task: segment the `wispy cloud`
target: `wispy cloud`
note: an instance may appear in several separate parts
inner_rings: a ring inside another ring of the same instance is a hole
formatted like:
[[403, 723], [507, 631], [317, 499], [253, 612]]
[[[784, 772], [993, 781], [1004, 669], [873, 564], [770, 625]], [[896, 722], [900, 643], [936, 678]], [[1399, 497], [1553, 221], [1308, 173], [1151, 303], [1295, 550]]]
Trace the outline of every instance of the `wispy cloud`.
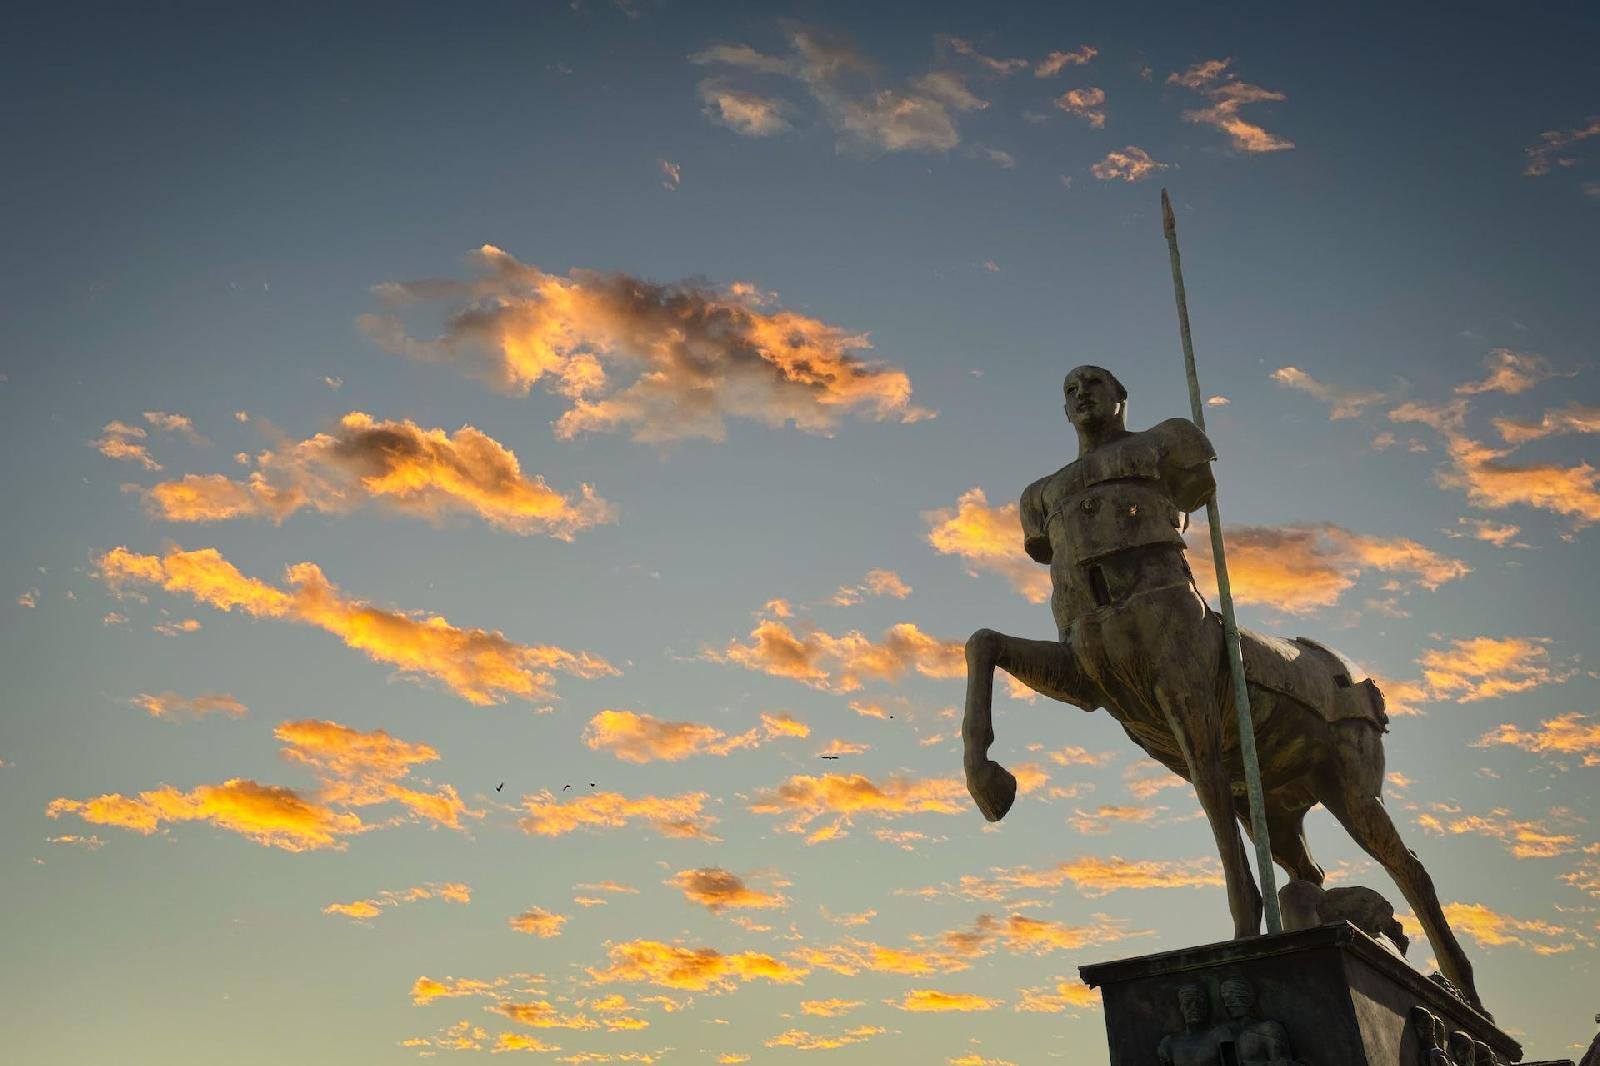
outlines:
[[[827, 774], [821, 776], [795, 775], [774, 789], [757, 791], [747, 808], [753, 813], [776, 815], [788, 819], [781, 828], [786, 832], [809, 833], [808, 843], [840, 837], [856, 817], [891, 818], [916, 813], [958, 814], [964, 811], [965, 786], [956, 779], [922, 779], [890, 776], [881, 785], [860, 774]], [[811, 823], [824, 818], [833, 818], [830, 824], [813, 831]]]
[[148, 435], [143, 428], [114, 420], [103, 427], [101, 437], [90, 442], [103, 456], [119, 461], [140, 463], [147, 471], [159, 471], [163, 467], [149, 453], [143, 441]]
[[[1516, 819], [1507, 809], [1497, 808], [1483, 815], [1465, 814], [1457, 808], [1441, 804], [1434, 804], [1444, 817], [1432, 812], [1420, 813], [1416, 820], [1424, 829], [1441, 834], [1475, 834], [1499, 840], [1515, 858], [1552, 858], [1577, 851], [1580, 847], [1577, 836], [1544, 819]], [[1551, 817], [1569, 823], [1573, 821], [1571, 812], [1553, 811]]]
[[1025, 988], [1019, 990], [1020, 998], [1013, 1010], [1021, 1012], [1057, 1013], [1076, 1008], [1089, 1008], [1099, 1006], [1101, 1001], [1100, 993], [1079, 981], [1060, 981], [1053, 989]]
[[1452, 640], [1447, 648], [1428, 649], [1418, 661], [1422, 668], [1423, 680], [1430, 698], [1465, 703], [1501, 697], [1568, 680], [1577, 672], [1573, 666], [1552, 659], [1549, 651], [1550, 639], [1534, 637], [1476, 637]]
[[771, 1048], [784, 1047], [799, 1050], [831, 1050], [863, 1042], [875, 1036], [884, 1034], [887, 1030], [880, 1026], [863, 1025], [836, 1034], [818, 1034], [798, 1029], [790, 1029], [765, 1041], [764, 1045]]
[[701, 656], [713, 662], [731, 663], [774, 676], [798, 680], [816, 688], [838, 692], [857, 691], [865, 678], [895, 682], [911, 670], [936, 679], [965, 676], [965, 655], [963, 643], [941, 640], [923, 632], [914, 623], [900, 623], [889, 628], [877, 642], [854, 630], [835, 636], [816, 628], [803, 628], [799, 633], [775, 618], [762, 618], [751, 632], [749, 644], [732, 641], [723, 650], [705, 649]]
[[610, 945], [608, 966], [587, 969], [595, 984], [626, 983], [646, 983], [662, 988], [699, 992], [727, 992], [744, 983], [759, 979], [781, 984], [801, 982], [808, 971], [791, 965], [769, 955], [753, 952], [726, 954], [709, 947], [691, 948], [649, 940], [635, 940]]
[[1577, 158], [1566, 153], [1571, 146], [1595, 136], [1600, 136], [1600, 117], [1593, 117], [1581, 126], [1565, 129], [1547, 130], [1540, 134], [1534, 143], [1526, 148], [1527, 162], [1523, 171], [1524, 176], [1539, 177], [1547, 175], [1557, 168], [1569, 168], [1577, 165]]
[[[626, 762], [676, 761], [696, 755], [725, 756], [736, 750], [758, 746], [764, 739], [756, 727], [732, 737], [713, 726], [685, 721], [665, 721], [650, 715], [626, 710], [606, 709], [593, 716], [583, 736], [584, 743], [592, 750], [603, 750]], [[785, 732], [784, 724], [774, 722], [779, 736]]]
[[379, 916], [387, 909], [427, 899], [436, 899], [462, 904], [470, 903], [472, 890], [463, 882], [429, 883], [402, 890], [383, 890], [373, 897], [365, 898], [346, 903], [332, 902], [321, 909], [323, 914], [338, 915], [360, 921], [368, 921]]
[[1485, 947], [1509, 946], [1523, 948], [1541, 955], [1553, 955], [1573, 950], [1572, 931], [1562, 926], [1540, 920], [1526, 920], [1499, 913], [1484, 904], [1456, 902], [1443, 905], [1444, 916], [1453, 930]]
[[1106, 92], [1100, 88], [1091, 86], [1067, 91], [1054, 100], [1056, 108], [1084, 119], [1092, 129], [1100, 129], [1105, 126], [1106, 116], [1103, 109], [1106, 99]]
[[143, 692], [129, 700], [133, 705], [147, 711], [152, 717], [172, 719], [183, 717], [199, 718], [209, 714], [220, 714], [237, 718], [247, 715], [247, 707], [240, 701], [227, 693], [202, 693], [192, 697], [185, 697], [170, 691], [152, 695]]
[[899, 1001], [890, 1000], [886, 1001], [900, 1010], [910, 1012], [979, 1012], [991, 1010], [1000, 1005], [999, 1001], [971, 993], [952, 993], [926, 988], [908, 990]]
[[[668, 883], [679, 889], [687, 900], [702, 905], [715, 914], [727, 909], [770, 909], [787, 907], [788, 901], [781, 893], [765, 891], [750, 887], [742, 877], [718, 866], [679, 871]], [[783, 887], [788, 882], [774, 881], [774, 887]]]
[[593, 524], [614, 521], [614, 510], [586, 484], [575, 497], [553, 490], [540, 475], [525, 475], [515, 454], [481, 431], [465, 425], [454, 433], [421, 427], [409, 420], [378, 420], [360, 411], [343, 416], [334, 430], [261, 453], [247, 482], [220, 475], [194, 475], [156, 484], [145, 493], [153, 515], [173, 522], [213, 522], [245, 517], [266, 517], [278, 522], [307, 507], [326, 513], [345, 513], [367, 502], [436, 521], [449, 513], [472, 513], [503, 530], [520, 534], [544, 533], [566, 540]]
[[1513, 746], [1536, 754], [1555, 756], [1581, 756], [1584, 766], [1600, 766], [1600, 722], [1581, 712], [1570, 712], [1542, 721], [1537, 727], [1526, 729], [1514, 723], [1502, 723], [1473, 742], [1474, 747], [1487, 747], [1493, 745]]
[[1070, 52], [1052, 51], [1034, 67], [1034, 76], [1038, 78], [1047, 78], [1056, 76], [1069, 66], [1083, 66], [1092, 61], [1098, 54], [1098, 49], [1089, 45], [1084, 45]]
[[1009, 503], [997, 508], [989, 506], [986, 495], [981, 488], [971, 488], [960, 496], [954, 509], [942, 509], [923, 512], [922, 519], [929, 527], [927, 542], [939, 552], [958, 556], [975, 577], [981, 570], [999, 574], [1031, 602], [1044, 603], [1051, 597], [1051, 582], [1049, 571], [1029, 558], [1022, 549], [1022, 535], [1018, 503]]
[[185, 551], [174, 548], [163, 557], [137, 554], [118, 546], [97, 559], [101, 576], [114, 591], [141, 585], [156, 585], [225, 611], [239, 610], [256, 617], [292, 621], [325, 629], [377, 661], [393, 665], [402, 673], [431, 676], [471, 703], [483, 705], [502, 701], [508, 694], [530, 699], [549, 696], [552, 683], [551, 668], [589, 678], [616, 674], [608, 662], [585, 652], [573, 653], [557, 647], [516, 644], [497, 631], [455, 627], [442, 617], [386, 610], [344, 596], [314, 563], [304, 562], [287, 568], [288, 591], [244, 575], [213, 548]]
[[1536, 354], [1522, 352], [1506, 348], [1495, 348], [1486, 359], [1487, 375], [1481, 380], [1461, 384], [1454, 390], [1457, 395], [1467, 396], [1495, 392], [1514, 395], [1526, 392], [1537, 385], [1558, 375], [1547, 359]]
[[546, 939], [559, 936], [565, 923], [570, 918], [534, 905], [509, 919], [509, 927], [516, 931]]
[[1527, 421], [1501, 417], [1494, 418], [1493, 425], [1508, 444], [1518, 445], [1553, 435], [1573, 433], [1584, 434], [1600, 433], [1600, 407], [1580, 405], [1573, 403], [1562, 409], [1545, 412], [1538, 421]]
[[1330, 419], [1336, 420], [1355, 418], [1367, 408], [1385, 399], [1385, 394], [1379, 391], [1346, 388], [1324, 383], [1297, 367], [1285, 366], [1274, 371], [1271, 375], [1272, 380], [1283, 386], [1302, 391], [1330, 406]]
[[645, 823], [661, 836], [712, 839], [710, 828], [718, 819], [702, 810], [708, 797], [703, 791], [661, 797], [648, 795], [632, 798], [611, 791], [585, 792], [565, 801], [557, 794], [546, 791], [536, 796], [524, 797], [523, 804], [528, 814], [517, 823], [528, 834], [546, 836], [559, 836], [583, 830], [622, 828], [636, 821]]
[[[728, 418], [752, 419], [774, 427], [790, 423], [810, 433], [830, 434], [846, 412], [882, 421], [914, 422], [933, 414], [910, 403], [911, 385], [905, 372], [859, 357], [870, 345], [867, 338], [794, 311], [766, 309], [767, 297], [746, 286], [719, 290], [692, 283], [661, 285], [625, 275], [575, 270], [564, 278], [523, 263], [487, 244], [472, 256], [485, 275], [476, 282], [436, 281], [386, 283], [375, 290], [393, 309], [360, 317], [361, 328], [384, 349], [424, 361], [454, 365], [511, 394], [526, 394], [536, 382], [568, 400], [568, 408], [553, 426], [560, 439], [626, 428], [636, 442], [662, 444], [692, 438], [723, 440]], [[443, 300], [455, 303], [442, 336], [420, 341], [407, 333], [398, 312], [408, 305]]]
[[1183, 71], [1169, 75], [1166, 83], [1189, 89], [1209, 99], [1209, 106], [1183, 111], [1185, 121], [1209, 125], [1227, 134], [1233, 147], [1249, 153], [1260, 153], [1292, 149], [1295, 143], [1270, 133], [1260, 126], [1246, 120], [1239, 114], [1242, 107], [1252, 104], [1285, 100], [1285, 94], [1244, 82], [1229, 67], [1234, 60], [1227, 58], [1199, 62]]

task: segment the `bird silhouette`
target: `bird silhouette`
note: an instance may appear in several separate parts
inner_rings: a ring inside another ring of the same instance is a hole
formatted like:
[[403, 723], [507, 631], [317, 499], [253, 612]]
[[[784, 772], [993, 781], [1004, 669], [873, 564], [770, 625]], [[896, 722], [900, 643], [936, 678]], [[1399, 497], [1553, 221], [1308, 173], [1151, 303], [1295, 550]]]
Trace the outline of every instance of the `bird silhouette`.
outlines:
[[563, 791], [564, 791], [573, 787], [569, 784], [567, 784], [563, 786]]
[[841, 757], [838, 755], [825, 754], [818, 756], [823, 759], [836, 760]]
[[504, 786], [504, 782], [502, 782], [497, 786], [496, 791], [498, 792], [502, 791]]

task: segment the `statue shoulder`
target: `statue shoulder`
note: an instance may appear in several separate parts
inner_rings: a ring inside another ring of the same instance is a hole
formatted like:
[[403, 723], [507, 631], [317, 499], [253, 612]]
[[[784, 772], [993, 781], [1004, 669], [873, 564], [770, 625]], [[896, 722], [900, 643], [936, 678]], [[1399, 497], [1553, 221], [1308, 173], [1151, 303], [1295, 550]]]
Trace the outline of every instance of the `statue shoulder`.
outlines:
[[1217, 456], [1214, 448], [1204, 432], [1192, 421], [1186, 418], [1177, 417], [1168, 419], [1145, 431], [1157, 440], [1164, 464], [1177, 469], [1185, 469], [1215, 460]]

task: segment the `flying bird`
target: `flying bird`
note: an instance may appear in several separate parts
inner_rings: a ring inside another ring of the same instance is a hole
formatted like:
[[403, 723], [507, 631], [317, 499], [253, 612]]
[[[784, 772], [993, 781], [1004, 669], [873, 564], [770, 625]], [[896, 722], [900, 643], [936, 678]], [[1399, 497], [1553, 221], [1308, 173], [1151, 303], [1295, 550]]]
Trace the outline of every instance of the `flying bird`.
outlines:
[[825, 754], [818, 756], [823, 759], [836, 760], [841, 757], [838, 755]]
[[502, 782], [497, 786], [496, 791], [499, 792], [504, 788], [504, 782]]
[[567, 784], [563, 786], [563, 791], [572, 788], [571, 784]]

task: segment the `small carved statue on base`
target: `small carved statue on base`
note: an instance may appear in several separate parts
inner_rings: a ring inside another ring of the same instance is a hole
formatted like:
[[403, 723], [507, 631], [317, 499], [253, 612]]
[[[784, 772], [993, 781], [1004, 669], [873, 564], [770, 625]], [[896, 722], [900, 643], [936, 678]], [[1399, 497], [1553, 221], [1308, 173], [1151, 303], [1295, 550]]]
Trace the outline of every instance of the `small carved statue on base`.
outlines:
[[1165, 1066], [1300, 1066], [1293, 1058], [1289, 1037], [1282, 1023], [1256, 1016], [1257, 993], [1249, 981], [1240, 977], [1230, 977], [1221, 981], [1218, 992], [1229, 1019], [1221, 1024], [1209, 1025], [1211, 1006], [1207, 988], [1201, 983], [1187, 983], [1178, 990], [1179, 1006], [1185, 1022], [1185, 1031], [1164, 1036], [1157, 1048], [1158, 1061]]
[[1184, 1032], [1165, 1035], [1157, 1047], [1157, 1057], [1162, 1066], [1221, 1066], [1221, 1043], [1227, 1032], [1224, 1027], [1207, 1025], [1210, 1019], [1210, 1004], [1207, 989], [1197, 982], [1180, 986], [1177, 996], [1185, 1027]]
[[1292, 1058], [1292, 1047], [1284, 1026], [1276, 1021], [1255, 1016], [1256, 993], [1252, 984], [1244, 978], [1235, 977], [1222, 980], [1219, 992], [1228, 1015], [1239, 1066], [1299, 1066]]
[[1435, 1015], [1421, 1004], [1411, 1007], [1410, 1016], [1418, 1045], [1418, 1066], [1506, 1066], [1505, 1061], [1484, 1041], [1476, 1040], [1464, 1030], [1450, 1030], [1445, 1020]]

